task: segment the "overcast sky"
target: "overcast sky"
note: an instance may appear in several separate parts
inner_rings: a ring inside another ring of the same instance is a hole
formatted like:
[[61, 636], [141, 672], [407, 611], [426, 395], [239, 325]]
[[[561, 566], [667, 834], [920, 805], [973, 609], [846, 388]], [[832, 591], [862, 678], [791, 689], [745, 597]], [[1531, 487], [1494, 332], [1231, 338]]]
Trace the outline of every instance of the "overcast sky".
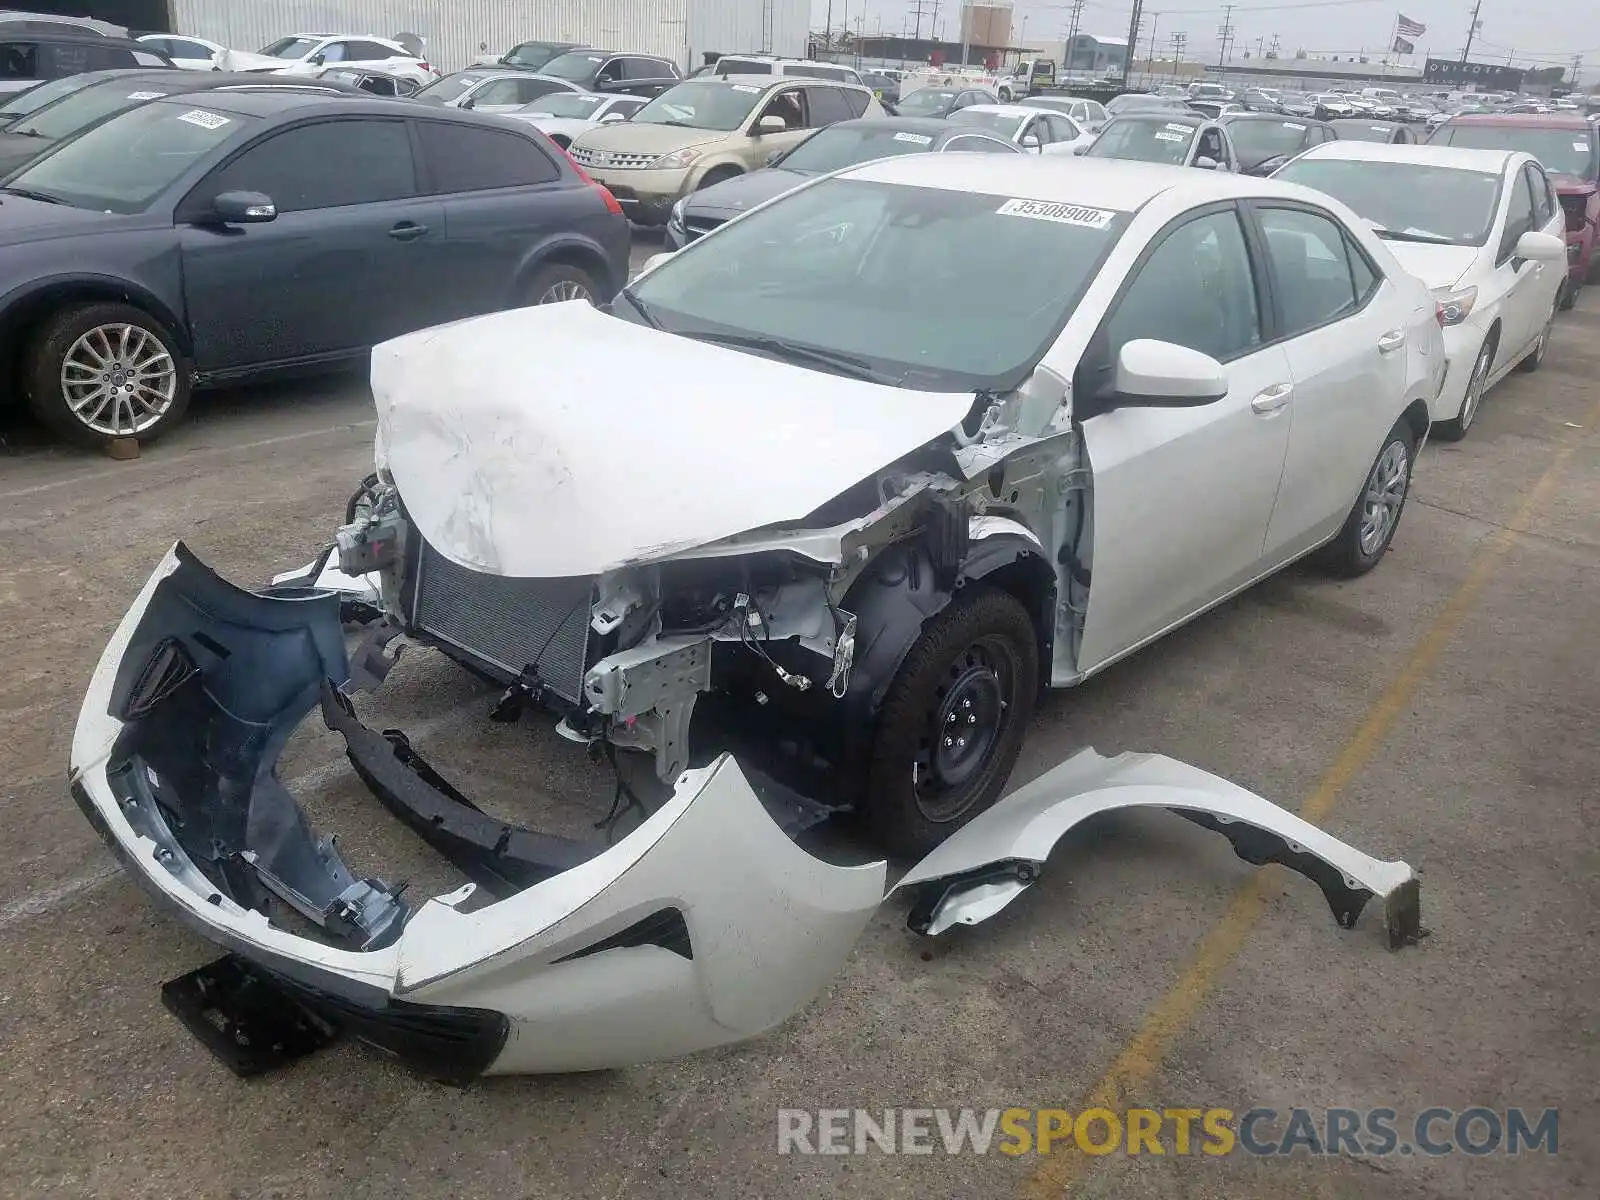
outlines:
[[[1406, 0], [1399, 8], [1390, 0], [1239, 0], [1231, 17], [1236, 29], [1234, 58], [1248, 45], [1254, 54], [1257, 39], [1277, 35], [1286, 56], [1301, 47], [1312, 53], [1380, 52], [1392, 33], [1397, 11], [1428, 28], [1417, 44], [1419, 65], [1423, 54], [1458, 57], [1472, 9], [1470, 0]], [[1569, 65], [1574, 54], [1585, 55], [1584, 80], [1600, 79], [1600, 5], [1588, 0], [1483, 0], [1480, 30], [1473, 47], [1473, 60], [1504, 62], [1509, 54], [1518, 65]], [[1141, 32], [1141, 53], [1147, 48], [1155, 13], [1158, 46], [1167, 50], [1171, 32], [1187, 33], [1188, 57], [1216, 56], [1218, 30], [1224, 19], [1221, 0], [1145, 0], [1146, 13]], [[864, 32], [898, 33], [917, 0], [832, 0], [832, 16], [835, 29], [847, 16], [852, 30], [860, 16]], [[1022, 33], [1024, 16], [1027, 42], [1061, 43], [1071, 22], [1072, 0], [1017, 0], [1013, 31]], [[1129, 0], [1085, 0], [1079, 27], [1082, 32], [1126, 37], [1131, 7]], [[958, 0], [937, 0], [941, 36], [959, 37]], [[828, 9], [828, 0], [813, 0], [813, 25], [820, 30]], [[926, 14], [932, 15], [936, 0], [920, 0]], [[924, 17], [924, 36], [930, 22]]]

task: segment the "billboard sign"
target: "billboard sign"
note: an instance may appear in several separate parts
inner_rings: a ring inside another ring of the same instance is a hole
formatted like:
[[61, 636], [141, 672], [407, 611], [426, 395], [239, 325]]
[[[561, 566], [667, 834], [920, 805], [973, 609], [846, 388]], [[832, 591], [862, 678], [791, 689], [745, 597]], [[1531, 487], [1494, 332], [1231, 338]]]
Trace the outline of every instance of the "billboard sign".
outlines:
[[1424, 82], [1462, 86], [1476, 85], [1493, 89], [1514, 91], [1521, 87], [1525, 70], [1504, 65], [1469, 61], [1463, 64], [1458, 60], [1431, 58], [1426, 59], [1423, 76]]

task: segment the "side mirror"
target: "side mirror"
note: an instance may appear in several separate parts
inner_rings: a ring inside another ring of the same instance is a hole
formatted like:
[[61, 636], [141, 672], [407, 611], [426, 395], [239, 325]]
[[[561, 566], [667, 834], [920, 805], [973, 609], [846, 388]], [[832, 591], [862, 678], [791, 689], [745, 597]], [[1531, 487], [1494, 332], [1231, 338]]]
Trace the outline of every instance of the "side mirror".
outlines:
[[1089, 144], [1081, 144], [1073, 146], [1072, 153], [1076, 156], [1082, 156], [1086, 155], [1089, 149]]
[[1195, 159], [1193, 164], [1195, 168], [1210, 170], [1216, 170], [1220, 165], [1217, 160], [1207, 156], [1200, 156]]
[[788, 128], [787, 122], [781, 117], [774, 115], [768, 115], [760, 118], [753, 132], [754, 137], [766, 134], [787, 132]]
[[1522, 234], [1515, 246], [1514, 257], [1536, 262], [1566, 261], [1566, 247], [1563, 239], [1555, 235], [1537, 231], [1532, 231]]
[[628, 120], [628, 116], [620, 112], [612, 112], [604, 115], [601, 119], [601, 124], [616, 123]]
[[1118, 406], [1175, 408], [1204, 406], [1224, 398], [1229, 390], [1226, 370], [1217, 360], [1198, 351], [1171, 343], [1149, 339], [1135, 339], [1125, 344], [1118, 355], [1114, 375], [1115, 402]]
[[217, 194], [212, 203], [212, 214], [225, 224], [244, 224], [272, 222], [279, 213], [271, 198], [261, 193], [244, 191], [234, 191]]
[[309, 64], [316, 66], [321, 66], [325, 64], [326, 58], [323, 53], [318, 53], [313, 55], [307, 60]]
[[1024, 136], [1021, 140], [1020, 144], [1023, 149], [1038, 152], [1041, 147], [1041, 142], [1037, 135], [1031, 133]]
[[641, 269], [641, 275], [654, 269], [672, 257], [677, 251], [664, 251], [651, 256], [646, 260]]

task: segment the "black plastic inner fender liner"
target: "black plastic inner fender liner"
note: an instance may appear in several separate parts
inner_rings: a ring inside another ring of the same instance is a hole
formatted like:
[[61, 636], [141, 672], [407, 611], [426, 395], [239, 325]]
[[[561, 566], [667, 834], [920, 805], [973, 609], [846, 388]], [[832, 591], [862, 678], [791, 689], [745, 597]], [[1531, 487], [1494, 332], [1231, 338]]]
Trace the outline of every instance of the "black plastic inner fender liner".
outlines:
[[[1277, 834], [1240, 820], [1222, 821], [1210, 813], [1189, 809], [1172, 809], [1186, 819], [1226, 837], [1240, 858], [1256, 867], [1275, 862], [1297, 872], [1319, 885], [1339, 926], [1352, 930], [1374, 892], [1363, 886], [1350, 883], [1338, 868], [1289, 842]], [[1401, 886], [1386, 900], [1385, 922], [1389, 949], [1394, 950], [1417, 942], [1428, 934], [1421, 926], [1420, 885], [1414, 878]]]
[[309, 1055], [345, 1034], [394, 1056], [419, 1076], [445, 1084], [464, 1085], [479, 1077], [500, 1055], [510, 1031], [504, 1014], [488, 1010], [430, 1006], [389, 999], [376, 1008], [274, 975], [240, 956], [230, 954], [163, 985], [163, 1004], [233, 1073], [243, 1078], [263, 1074]]
[[397, 817], [489, 894], [500, 900], [596, 857], [608, 847], [603, 841], [579, 841], [536, 832], [490, 817], [440, 775], [396, 729], [378, 733], [360, 722], [349, 699], [325, 683], [321, 695], [322, 714], [327, 726], [345, 739], [348, 757], [360, 778], [390, 813]]
[[907, 919], [907, 927], [920, 934], [928, 935], [938, 911], [946, 900], [971, 888], [990, 883], [1015, 881], [1027, 887], [1036, 881], [1044, 864], [1030, 859], [1009, 858], [988, 863], [968, 871], [927, 881], [917, 888]]
[[664, 949], [690, 960], [694, 958], [689, 930], [682, 911], [675, 907], [665, 907], [650, 914], [624, 929], [583, 948], [552, 961], [562, 963], [615, 949], [654, 946]]

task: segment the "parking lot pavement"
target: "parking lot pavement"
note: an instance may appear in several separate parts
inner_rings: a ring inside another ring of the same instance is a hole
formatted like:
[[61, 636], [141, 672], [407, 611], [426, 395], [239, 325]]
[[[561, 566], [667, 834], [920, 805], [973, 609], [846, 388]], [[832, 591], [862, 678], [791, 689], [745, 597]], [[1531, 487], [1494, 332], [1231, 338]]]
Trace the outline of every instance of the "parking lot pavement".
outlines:
[[[1060, 848], [1040, 885], [991, 924], [932, 948], [906, 932], [899, 908], [880, 913], [841, 977], [795, 1021], [753, 1044], [693, 1059], [583, 1077], [492, 1080], [463, 1092], [419, 1083], [375, 1055], [345, 1045], [253, 1083], [232, 1079], [161, 1009], [158, 986], [214, 952], [151, 908], [115, 867], [68, 797], [62, 775], [79, 694], [111, 628], [164, 550], [178, 536], [241, 583], [306, 560], [325, 538], [370, 459], [370, 402], [350, 380], [198, 400], [192, 421], [131, 464], [29, 445], [0, 458], [0, 817], [7, 870], [0, 882], [0, 1195], [309, 1197], [964, 1196], [1584, 1196], [1600, 1173], [1593, 1080], [1600, 1077], [1596, 822], [1600, 510], [1600, 307], [1563, 319], [1543, 370], [1497, 388], [1465, 443], [1427, 447], [1394, 549], [1376, 573], [1341, 585], [1298, 569], [1257, 588], [1077, 690], [1043, 703], [1016, 778], [1030, 778], [1078, 746], [1161, 751], [1222, 774], [1311, 816], [1380, 857], [1404, 857], [1424, 874], [1425, 943], [1390, 955], [1370, 913], [1353, 932], [1336, 928], [1317, 890], [1299, 876], [1243, 865], [1219, 838], [1165, 814], [1111, 819]], [[1264, 1160], [1243, 1156], [778, 1156], [777, 1108], [1082, 1106], [1088, 1100], [1163, 1108], [1561, 1108], [1559, 1154]], [[511, 727], [484, 721], [490, 697], [437, 655], [414, 650], [369, 705], [374, 720], [411, 729], [419, 746], [487, 806], [569, 830], [602, 813], [609, 782], [535, 717]], [[285, 776], [359, 867], [435, 886], [428, 860], [356, 785], [327, 737], [306, 736], [285, 757]]]

